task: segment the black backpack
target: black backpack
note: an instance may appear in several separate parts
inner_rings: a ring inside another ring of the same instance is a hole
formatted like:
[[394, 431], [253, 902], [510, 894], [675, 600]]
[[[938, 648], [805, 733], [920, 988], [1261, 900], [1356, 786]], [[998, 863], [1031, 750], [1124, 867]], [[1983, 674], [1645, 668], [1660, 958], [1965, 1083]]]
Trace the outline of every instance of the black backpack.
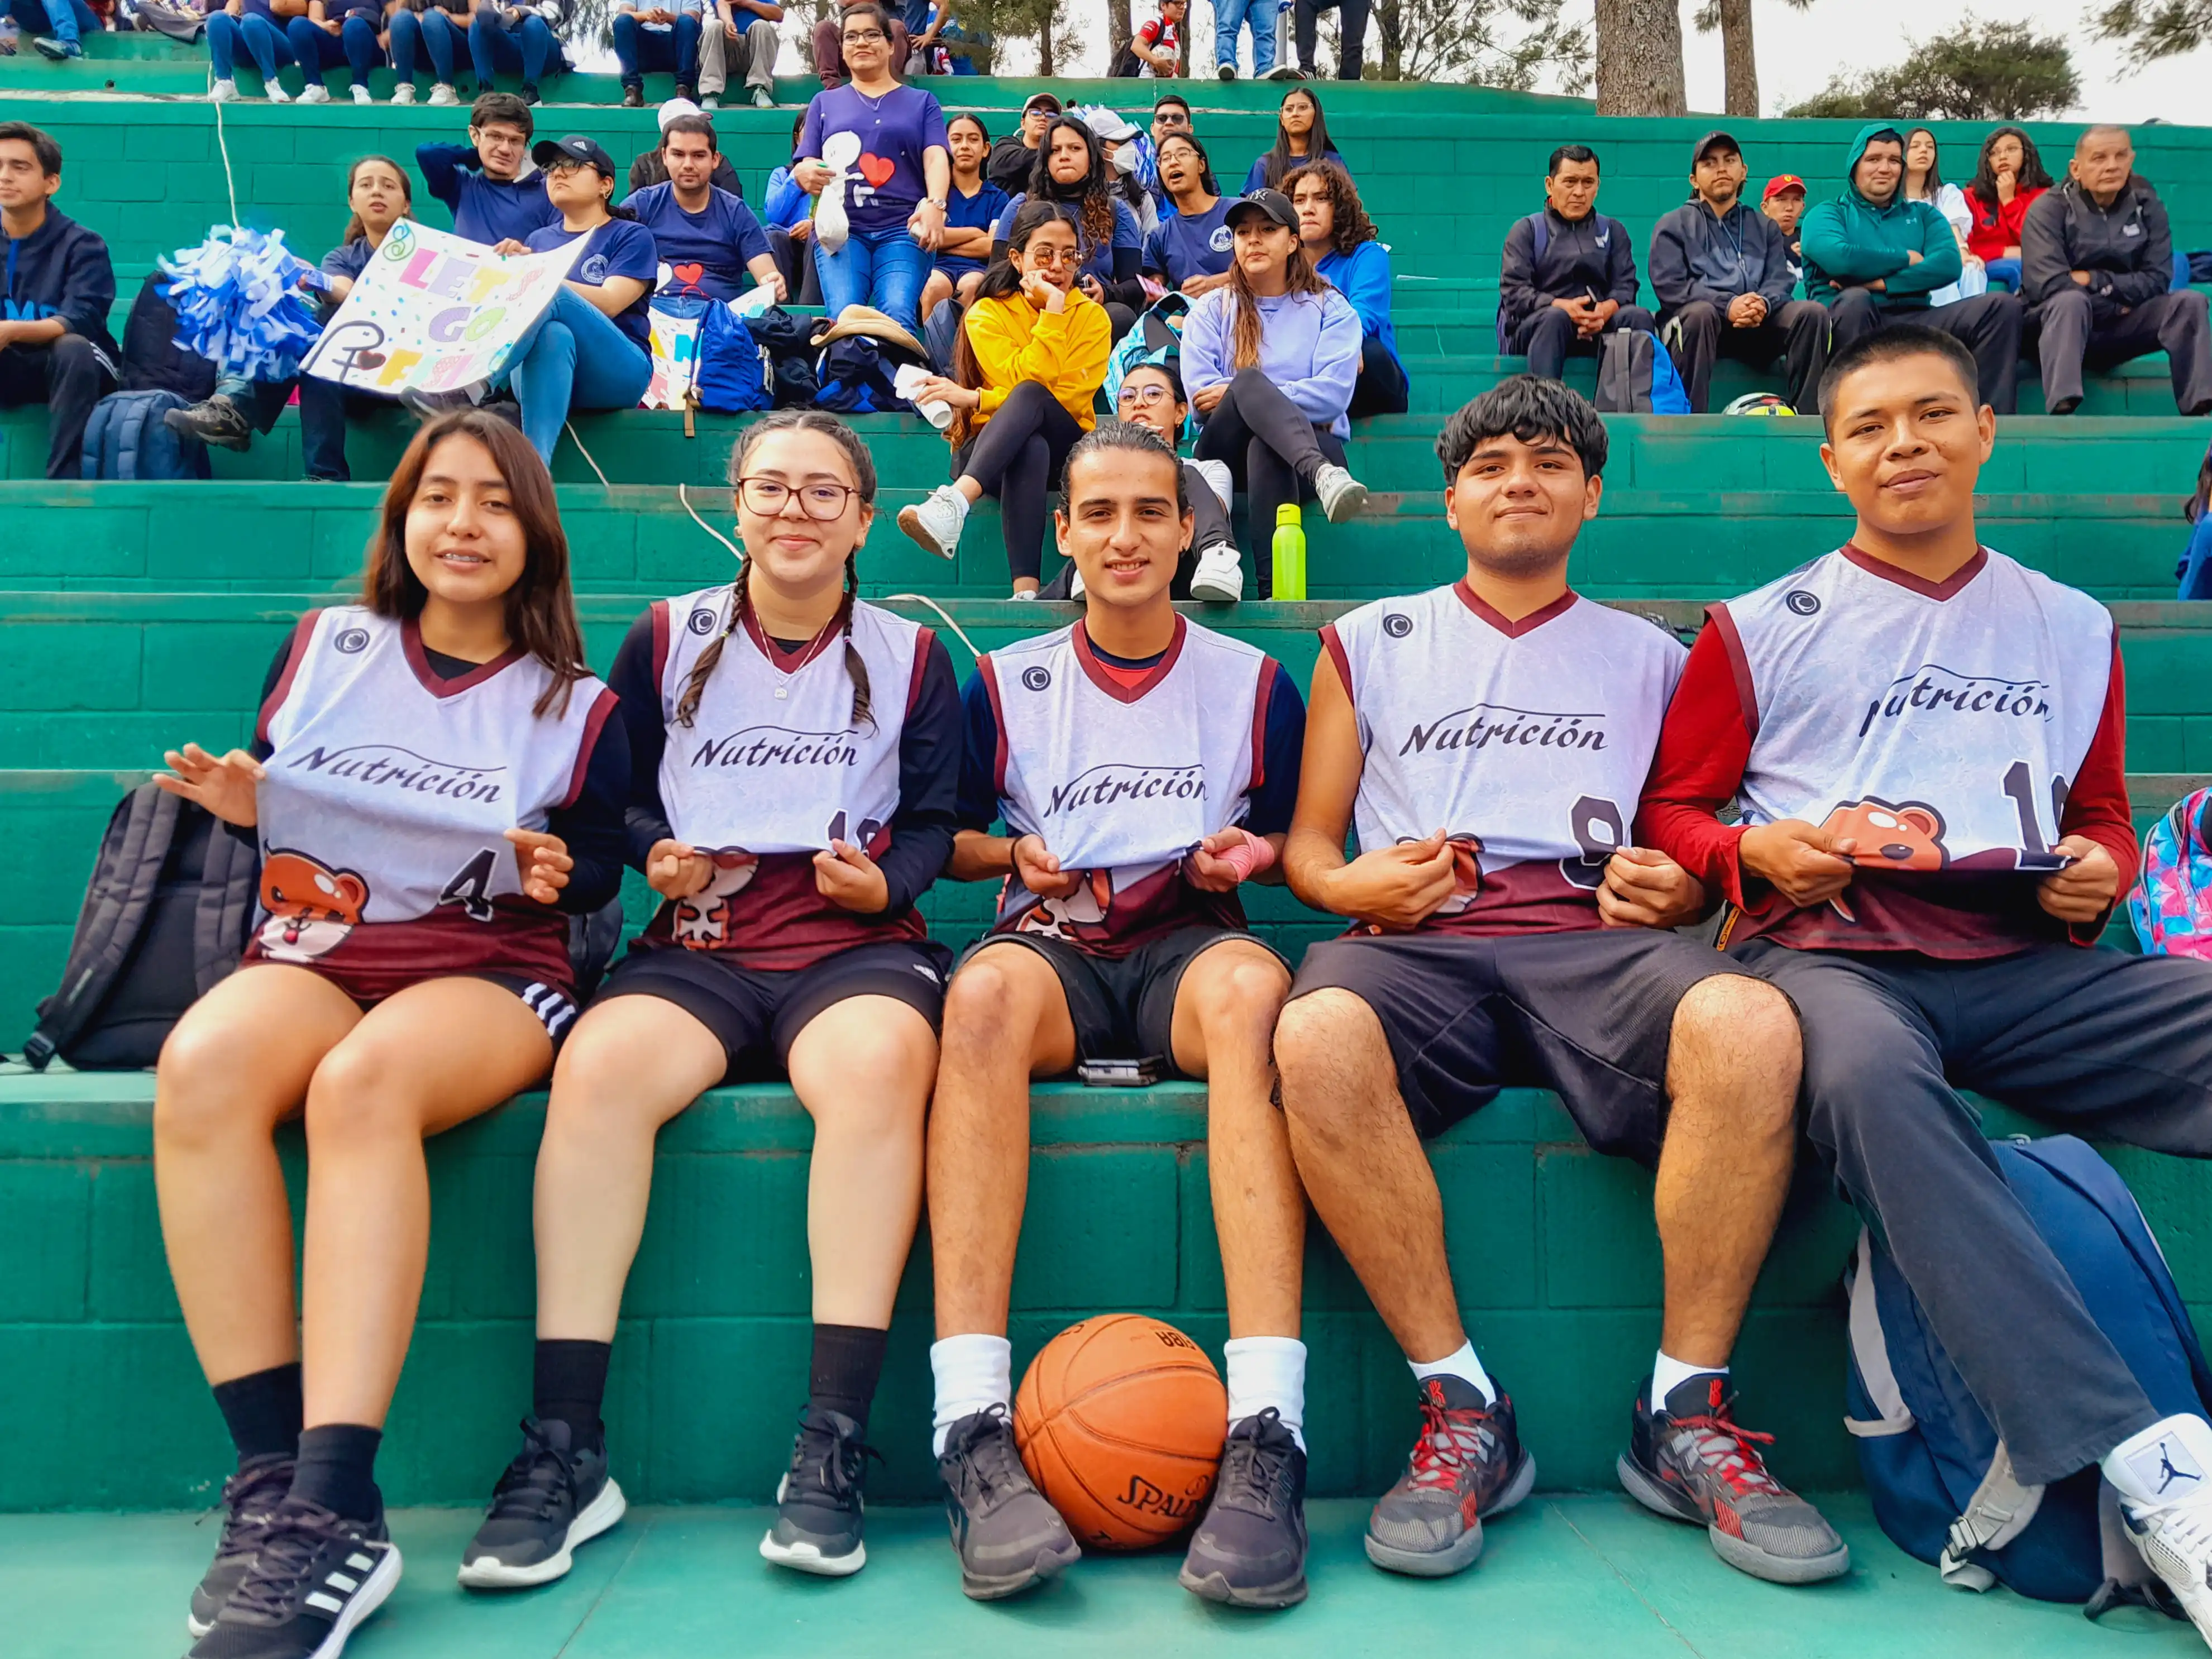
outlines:
[[768, 386], [775, 408], [812, 405], [818, 389], [811, 336], [819, 319], [798, 316], [781, 306], [772, 306], [758, 315], [744, 319], [755, 342], [769, 359]]
[[168, 297], [170, 279], [158, 270], [146, 278], [131, 307], [121, 347], [120, 387], [126, 391], [162, 390], [173, 392], [189, 404], [203, 401], [213, 395], [218, 378], [215, 363], [177, 346], [178, 318]]
[[23, 1048], [26, 1060], [41, 1071], [58, 1054], [78, 1070], [129, 1069], [153, 1066], [167, 1034], [191, 1003], [236, 968], [247, 945], [258, 898], [258, 849], [201, 809], [148, 782], [126, 795], [111, 817], [88, 888], [59, 989], [40, 1003], [38, 1026]]

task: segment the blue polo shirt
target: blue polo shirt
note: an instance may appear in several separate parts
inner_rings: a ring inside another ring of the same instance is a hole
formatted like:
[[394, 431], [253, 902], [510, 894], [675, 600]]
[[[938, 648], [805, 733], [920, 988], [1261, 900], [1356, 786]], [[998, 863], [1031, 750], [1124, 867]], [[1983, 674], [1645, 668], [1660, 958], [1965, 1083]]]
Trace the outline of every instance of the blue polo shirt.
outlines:
[[1233, 239], [1226, 217], [1237, 199], [1224, 196], [1205, 214], [1191, 218], [1170, 209], [1164, 213], [1158, 228], [1146, 240], [1141, 269], [1164, 274], [1174, 288], [1195, 276], [1218, 275], [1228, 270], [1233, 260]]
[[696, 215], [685, 210], [677, 200], [672, 182], [665, 182], [633, 192], [624, 203], [651, 235], [659, 259], [672, 269], [663, 292], [696, 294], [722, 301], [733, 299], [751, 284], [749, 262], [771, 252], [757, 218], [739, 198], [710, 187], [707, 207]]
[[[641, 281], [645, 286], [635, 302], [609, 319], [643, 350], [650, 351], [649, 303], [658, 274], [659, 257], [653, 235], [643, 225], [614, 218], [589, 234], [589, 240], [569, 270], [569, 280], [588, 286], [600, 287], [611, 276], [630, 277]], [[554, 225], [534, 232], [526, 240], [532, 252], [550, 252], [562, 246], [572, 238], [564, 225]]]

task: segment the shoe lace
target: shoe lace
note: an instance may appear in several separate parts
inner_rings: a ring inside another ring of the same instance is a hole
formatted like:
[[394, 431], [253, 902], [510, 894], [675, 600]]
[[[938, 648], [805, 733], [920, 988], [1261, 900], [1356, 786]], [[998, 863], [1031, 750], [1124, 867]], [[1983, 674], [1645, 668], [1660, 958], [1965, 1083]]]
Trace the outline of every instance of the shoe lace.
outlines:
[[1723, 1401], [1709, 1413], [1669, 1418], [1671, 1430], [1689, 1436], [1697, 1463], [1724, 1481], [1735, 1495], [1785, 1495], [1786, 1490], [1767, 1470], [1756, 1445], [1774, 1443], [1773, 1434], [1748, 1431], [1735, 1424], [1732, 1413], [1732, 1401]]
[[948, 1443], [947, 1452], [957, 1455], [974, 1480], [981, 1495], [987, 1496], [994, 1490], [1012, 1489], [1029, 1483], [1029, 1478], [1015, 1449], [1006, 1406], [995, 1403], [965, 1421], [958, 1439]]
[[541, 1425], [528, 1418], [521, 1422], [526, 1444], [502, 1474], [495, 1489], [488, 1518], [539, 1521], [550, 1518], [575, 1484], [575, 1461], [572, 1455], [553, 1445]]
[[1476, 1466], [1496, 1443], [1491, 1413], [1484, 1408], [1449, 1408], [1436, 1402], [1425, 1393], [1419, 1402], [1423, 1429], [1409, 1458], [1408, 1485], [1416, 1488], [1456, 1489], [1465, 1471]]
[[227, 1556], [258, 1552], [266, 1537], [271, 1513], [290, 1488], [294, 1466], [290, 1459], [273, 1458], [251, 1462], [227, 1480], [216, 1504], [201, 1514], [195, 1524], [203, 1522], [219, 1510], [226, 1510], [217, 1555]]
[[310, 1503], [288, 1503], [270, 1517], [259, 1548], [247, 1572], [224, 1609], [227, 1619], [242, 1615], [252, 1621], [276, 1623], [289, 1618], [323, 1547], [330, 1543], [351, 1541], [356, 1529], [333, 1512]]
[[810, 1406], [801, 1413], [790, 1467], [790, 1489], [801, 1489], [811, 1484], [842, 1502], [858, 1491], [866, 1459], [884, 1462], [882, 1454], [860, 1439], [857, 1425], [848, 1433], [842, 1422]]
[[1289, 1486], [1288, 1477], [1296, 1442], [1290, 1431], [1281, 1424], [1278, 1409], [1267, 1407], [1253, 1419], [1250, 1430], [1229, 1435], [1220, 1462], [1217, 1487], [1220, 1503], [1270, 1516], [1276, 1516]]

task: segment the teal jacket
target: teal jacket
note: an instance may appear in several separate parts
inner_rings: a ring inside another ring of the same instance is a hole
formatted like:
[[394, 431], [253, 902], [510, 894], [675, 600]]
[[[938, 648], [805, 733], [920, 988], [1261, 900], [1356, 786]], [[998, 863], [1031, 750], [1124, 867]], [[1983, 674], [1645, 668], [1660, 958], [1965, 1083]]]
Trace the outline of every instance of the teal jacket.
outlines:
[[[1871, 122], [1861, 129], [1850, 145], [1845, 165], [1846, 189], [1841, 196], [1810, 209], [1800, 227], [1807, 295], [1832, 305], [1845, 283], [1861, 287], [1878, 278], [1885, 283], [1880, 296], [1886, 309], [1925, 308], [1929, 293], [1959, 281], [1962, 263], [1955, 237], [1942, 215], [1929, 203], [1902, 201], [1902, 185], [1887, 206], [1877, 206], [1858, 192], [1853, 173], [1869, 142], [1878, 132], [1897, 131], [1889, 122]], [[1908, 258], [1910, 251], [1923, 256], [1917, 264]]]

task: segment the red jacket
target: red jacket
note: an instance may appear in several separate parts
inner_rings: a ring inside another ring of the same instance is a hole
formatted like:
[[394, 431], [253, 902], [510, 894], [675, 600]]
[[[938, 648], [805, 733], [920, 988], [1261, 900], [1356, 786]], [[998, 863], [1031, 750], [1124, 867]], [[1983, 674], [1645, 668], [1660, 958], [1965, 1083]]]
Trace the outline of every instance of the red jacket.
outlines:
[[1967, 240], [1968, 252], [1985, 261], [2008, 257], [2007, 249], [2021, 247], [2022, 227], [2028, 206], [2044, 191], [2042, 187], [2016, 189], [2013, 200], [1985, 207], [1970, 186], [1961, 192], [1972, 216]]

